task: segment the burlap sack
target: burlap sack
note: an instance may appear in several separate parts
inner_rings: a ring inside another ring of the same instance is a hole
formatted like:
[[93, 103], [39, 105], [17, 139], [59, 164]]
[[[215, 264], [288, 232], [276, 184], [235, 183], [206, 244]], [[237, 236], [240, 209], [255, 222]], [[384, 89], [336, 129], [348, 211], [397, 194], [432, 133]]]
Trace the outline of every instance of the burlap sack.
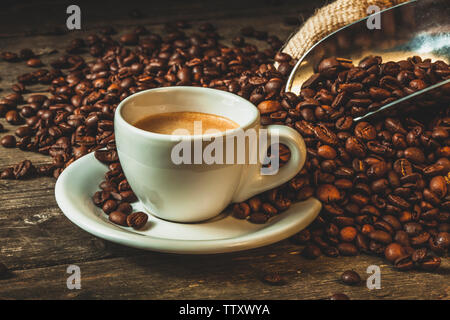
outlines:
[[320, 9], [302, 25], [300, 29], [289, 39], [282, 51], [289, 54], [293, 57], [298, 59], [302, 57], [304, 53], [318, 41], [333, 32], [349, 24], [365, 17], [368, 15], [367, 10], [370, 5], [377, 5], [380, 9], [384, 9], [409, 1], [407, 0], [336, 0], [336, 1]]

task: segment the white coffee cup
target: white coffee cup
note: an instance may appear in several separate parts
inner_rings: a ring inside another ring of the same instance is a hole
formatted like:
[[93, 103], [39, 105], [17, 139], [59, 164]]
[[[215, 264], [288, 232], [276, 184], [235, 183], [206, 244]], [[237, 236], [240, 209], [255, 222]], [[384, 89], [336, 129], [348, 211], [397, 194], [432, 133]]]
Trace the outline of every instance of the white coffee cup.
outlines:
[[203, 145], [206, 137], [216, 139], [230, 133], [223, 132], [209, 135], [177, 136], [160, 134], [142, 130], [132, 125], [137, 121], [152, 114], [186, 111], [215, 114], [232, 120], [241, 126], [237, 130], [252, 130], [261, 131], [259, 112], [255, 106], [248, 101], [234, 94], [214, 89], [195, 87], [166, 87], [143, 91], [128, 97], [119, 104], [115, 113], [115, 136], [120, 163], [131, 187], [148, 212], [163, 219], [179, 222], [198, 222], [218, 216], [231, 202], [241, 202], [257, 194], [281, 185], [292, 178], [301, 170], [306, 158], [306, 148], [302, 137], [294, 130], [286, 126], [272, 125], [264, 127], [270, 135], [276, 132], [279, 137], [279, 143], [285, 144], [291, 151], [290, 161], [274, 175], [261, 175], [261, 163], [229, 164], [175, 164], [171, 157], [173, 148], [182, 141], [188, 140], [194, 144], [200, 140]]

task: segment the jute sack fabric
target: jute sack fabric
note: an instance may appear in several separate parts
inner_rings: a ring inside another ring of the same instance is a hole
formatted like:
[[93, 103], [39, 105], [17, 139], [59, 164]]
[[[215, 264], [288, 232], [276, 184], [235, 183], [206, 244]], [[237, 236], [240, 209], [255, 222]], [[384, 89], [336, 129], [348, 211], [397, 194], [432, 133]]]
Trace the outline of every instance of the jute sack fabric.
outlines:
[[409, 1], [407, 0], [338, 0], [326, 6], [317, 10], [315, 14], [307, 20], [293, 36], [289, 39], [282, 52], [290, 54], [293, 57], [298, 59], [302, 57], [304, 53], [317, 42], [331, 33], [347, 25], [365, 17], [372, 13], [368, 13], [369, 6], [378, 6], [381, 10]]

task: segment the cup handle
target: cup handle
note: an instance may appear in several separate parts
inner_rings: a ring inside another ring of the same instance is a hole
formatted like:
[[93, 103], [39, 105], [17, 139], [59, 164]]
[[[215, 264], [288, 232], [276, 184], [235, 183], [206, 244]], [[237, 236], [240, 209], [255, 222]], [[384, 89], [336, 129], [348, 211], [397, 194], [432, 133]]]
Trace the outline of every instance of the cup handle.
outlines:
[[255, 195], [274, 188], [288, 181], [296, 175], [302, 168], [306, 159], [306, 147], [302, 136], [295, 130], [289, 127], [280, 125], [270, 125], [262, 128], [268, 130], [269, 140], [270, 142], [272, 134], [277, 134], [279, 137], [279, 143], [287, 146], [290, 150], [291, 156], [287, 164], [278, 170], [277, 174], [271, 175], [261, 175], [261, 165], [257, 166], [249, 171], [246, 176], [242, 185], [238, 188], [236, 193], [233, 198], [233, 202], [242, 202]]

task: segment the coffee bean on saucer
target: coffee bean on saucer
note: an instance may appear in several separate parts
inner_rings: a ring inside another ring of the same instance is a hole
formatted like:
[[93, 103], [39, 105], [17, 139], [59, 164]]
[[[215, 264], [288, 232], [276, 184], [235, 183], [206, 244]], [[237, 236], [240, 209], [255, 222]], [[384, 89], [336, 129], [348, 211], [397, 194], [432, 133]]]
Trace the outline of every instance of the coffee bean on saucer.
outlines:
[[117, 202], [114, 200], [110, 200], [112, 199], [105, 201], [102, 207], [102, 210], [107, 214], [109, 214], [115, 210], [116, 210], [117, 206]]
[[116, 211], [119, 211], [124, 213], [125, 214], [130, 214], [132, 211], [132, 207], [129, 203], [125, 202], [122, 202], [117, 206]]
[[129, 190], [130, 191], [126, 191], [120, 192], [120, 196], [121, 196], [123, 201], [130, 202], [136, 202], [138, 200], [136, 196], [133, 191]]
[[343, 272], [341, 276], [341, 279], [343, 283], [351, 285], [356, 285], [360, 283], [361, 281], [361, 279], [358, 273], [352, 270], [348, 270], [344, 272]]
[[234, 204], [233, 209], [233, 213], [232, 211], [233, 216], [239, 219], [245, 219], [249, 216], [251, 212], [250, 207], [247, 203], [243, 202], [242, 203], [238, 203]]
[[110, 197], [111, 193], [107, 191], [97, 191], [92, 197], [94, 204], [99, 207], [102, 207], [106, 200], [107, 201]]
[[261, 210], [262, 202], [260, 198], [258, 197], [254, 197], [250, 199], [249, 198], [248, 203], [252, 211], [253, 212], [257, 212]]
[[144, 227], [148, 220], [148, 216], [146, 213], [142, 212], [135, 212], [131, 214], [126, 218], [127, 225], [137, 230], [142, 228], [143, 227]]
[[250, 214], [249, 219], [250, 222], [257, 224], [262, 224], [266, 222], [267, 222], [268, 218], [269, 217], [265, 214], [260, 212], [257, 212]]
[[118, 211], [114, 211], [109, 214], [109, 220], [114, 223], [123, 226], [128, 226], [127, 221], [127, 215], [122, 212]]

